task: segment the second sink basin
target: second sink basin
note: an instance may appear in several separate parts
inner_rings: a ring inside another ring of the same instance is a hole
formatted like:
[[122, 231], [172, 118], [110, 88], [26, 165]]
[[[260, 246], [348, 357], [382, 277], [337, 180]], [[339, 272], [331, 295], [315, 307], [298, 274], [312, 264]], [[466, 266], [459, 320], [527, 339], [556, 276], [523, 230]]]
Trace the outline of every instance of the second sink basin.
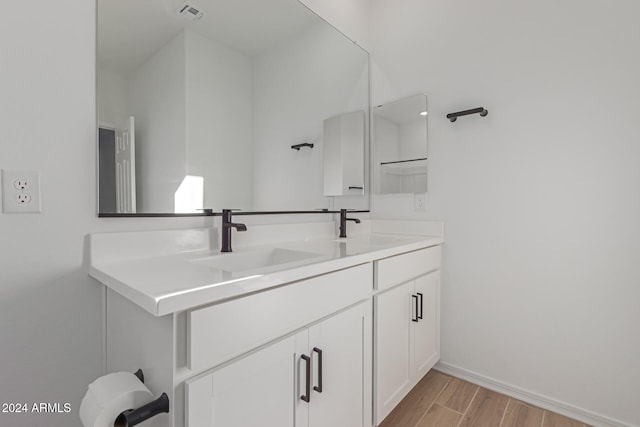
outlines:
[[215, 255], [210, 257], [194, 260], [196, 263], [221, 270], [234, 273], [268, 271], [272, 271], [284, 268], [292, 267], [298, 264], [304, 264], [306, 261], [323, 256], [315, 253], [279, 248], [270, 248], [268, 249], [254, 250], [250, 251]]

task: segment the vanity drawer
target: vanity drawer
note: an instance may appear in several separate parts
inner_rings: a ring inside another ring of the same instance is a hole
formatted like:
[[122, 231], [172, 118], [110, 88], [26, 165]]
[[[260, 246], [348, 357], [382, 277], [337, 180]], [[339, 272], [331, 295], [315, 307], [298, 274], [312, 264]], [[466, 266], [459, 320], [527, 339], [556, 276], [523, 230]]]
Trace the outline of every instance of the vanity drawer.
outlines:
[[432, 271], [440, 268], [441, 262], [441, 246], [432, 247], [394, 256], [380, 260], [375, 262], [375, 272], [376, 276], [375, 285], [375, 289], [380, 290], [388, 289], [393, 286], [407, 281]]
[[190, 369], [197, 371], [210, 368], [245, 353], [281, 336], [285, 335], [357, 302], [369, 297], [373, 277], [372, 264], [369, 263], [285, 285], [273, 289], [204, 308], [190, 311], [187, 315], [187, 364]]

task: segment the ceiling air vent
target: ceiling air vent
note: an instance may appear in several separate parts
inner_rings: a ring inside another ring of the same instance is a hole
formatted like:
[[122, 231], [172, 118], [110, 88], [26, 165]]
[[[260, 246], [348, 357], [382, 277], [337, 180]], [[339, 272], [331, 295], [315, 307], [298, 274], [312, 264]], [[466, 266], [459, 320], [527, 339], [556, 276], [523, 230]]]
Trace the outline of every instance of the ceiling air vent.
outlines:
[[186, 4], [186, 3], [179, 9], [179, 13], [184, 16], [188, 17], [194, 20], [198, 20], [202, 18], [203, 16], [203, 12], [192, 4]]

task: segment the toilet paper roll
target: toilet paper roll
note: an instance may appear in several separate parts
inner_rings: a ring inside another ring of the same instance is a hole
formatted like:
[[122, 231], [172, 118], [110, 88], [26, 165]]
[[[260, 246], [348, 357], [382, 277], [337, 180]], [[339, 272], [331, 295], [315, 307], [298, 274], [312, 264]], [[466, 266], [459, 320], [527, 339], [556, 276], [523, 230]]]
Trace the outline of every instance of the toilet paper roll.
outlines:
[[100, 377], [88, 386], [88, 390], [81, 403], [79, 412], [80, 418], [84, 427], [113, 427], [116, 417], [121, 413], [128, 410], [137, 408], [153, 400], [153, 395], [148, 389], [132, 372], [116, 372]]

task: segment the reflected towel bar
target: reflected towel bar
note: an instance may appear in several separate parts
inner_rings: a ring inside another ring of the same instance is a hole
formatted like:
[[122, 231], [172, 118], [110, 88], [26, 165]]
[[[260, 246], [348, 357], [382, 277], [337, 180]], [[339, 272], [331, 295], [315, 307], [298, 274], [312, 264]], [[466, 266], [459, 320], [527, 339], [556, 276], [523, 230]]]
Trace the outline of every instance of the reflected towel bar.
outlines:
[[483, 117], [487, 116], [488, 112], [488, 110], [487, 110], [482, 107], [478, 107], [478, 108], [471, 109], [452, 113], [447, 114], [446, 117], [448, 119], [452, 122], [456, 121], [458, 117], [474, 114], [479, 113], [480, 116]]
[[418, 158], [405, 160], [391, 161], [385, 162], [381, 162], [380, 165], [385, 165], [394, 164], [411, 162], [415, 162], [420, 161], [427, 160], [426, 156], [425, 158]]
[[302, 143], [300, 144], [292, 145], [291, 148], [296, 150], [298, 151], [301, 149], [299, 148], [306, 147], [313, 148], [315, 144], [311, 143]]

